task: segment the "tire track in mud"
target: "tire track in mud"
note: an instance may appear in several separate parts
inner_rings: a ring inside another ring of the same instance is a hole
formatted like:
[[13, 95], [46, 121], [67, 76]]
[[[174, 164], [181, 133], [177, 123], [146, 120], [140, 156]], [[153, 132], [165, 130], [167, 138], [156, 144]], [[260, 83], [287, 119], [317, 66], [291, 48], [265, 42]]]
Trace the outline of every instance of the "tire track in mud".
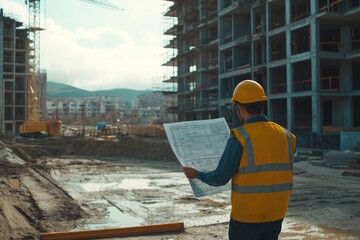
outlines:
[[[45, 228], [50, 227], [48, 223], [55, 223], [56, 226], [56, 221], [63, 221], [65, 220], [72, 221], [80, 219], [82, 216], [82, 211], [71, 196], [61, 188], [55, 184], [53, 180], [48, 177], [43, 173], [40, 170], [32, 168], [29, 168], [28, 173], [23, 175], [21, 178], [22, 184], [24, 184], [27, 189], [33, 200], [33, 207], [39, 209], [41, 222], [43, 222]], [[57, 228], [55, 226], [50, 226], [53, 227]]]

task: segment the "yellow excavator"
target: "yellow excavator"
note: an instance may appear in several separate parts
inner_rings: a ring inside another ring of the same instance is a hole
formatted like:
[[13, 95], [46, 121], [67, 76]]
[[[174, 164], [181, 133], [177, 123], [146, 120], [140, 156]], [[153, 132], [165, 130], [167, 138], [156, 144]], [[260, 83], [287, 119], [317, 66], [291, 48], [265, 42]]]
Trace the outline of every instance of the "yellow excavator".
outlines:
[[27, 121], [20, 125], [19, 130], [22, 135], [36, 136], [38, 134], [42, 134], [40, 133], [45, 132], [50, 136], [55, 137], [59, 137], [61, 132], [62, 125], [62, 121], [50, 120], [43, 120], [41, 121]]

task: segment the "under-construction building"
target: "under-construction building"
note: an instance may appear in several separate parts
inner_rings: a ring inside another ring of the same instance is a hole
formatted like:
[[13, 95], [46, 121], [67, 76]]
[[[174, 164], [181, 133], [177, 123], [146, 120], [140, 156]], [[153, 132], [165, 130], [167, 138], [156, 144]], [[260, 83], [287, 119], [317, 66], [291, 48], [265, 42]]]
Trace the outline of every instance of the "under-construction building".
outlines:
[[21, 28], [22, 23], [4, 14], [2, 9], [0, 9], [0, 134], [9, 134], [13, 135], [18, 133], [19, 125], [23, 123], [26, 119], [27, 88], [28, 57], [28, 38], [27, 29]]
[[37, 114], [39, 119], [42, 118], [42, 113], [46, 113], [46, 97], [47, 75], [45, 71], [39, 71], [38, 75], [39, 79], [39, 83], [35, 86], [29, 88], [29, 78], [34, 70], [33, 61], [34, 63], [34, 53], [33, 44], [29, 38], [29, 28], [24, 26], [22, 22], [18, 21], [14, 15], [10, 14], [6, 14], [0, 8], [0, 134], [7, 134], [14, 135], [19, 133], [19, 126], [29, 119], [29, 109], [33, 106], [29, 99], [29, 94], [35, 95], [32, 91], [34, 87], [38, 87], [38, 96], [34, 101], [38, 102], [39, 108]]
[[206, 119], [220, 117], [225, 117], [230, 127], [239, 125], [236, 113], [229, 102], [235, 86], [242, 80], [253, 79], [260, 83], [265, 89], [269, 99], [266, 106], [266, 113], [269, 118], [294, 132], [297, 136], [299, 146], [306, 147], [345, 148], [360, 141], [360, 0], [226, 0], [172, 0], [170, 6], [164, 16], [176, 18], [173, 25], [163, 33], [172, 36], [175, 44], [165, 46], [177, 48], [176, 55], [170, 57], [164, 65], [177, 67], [178, 101], [178, 115], [179, 121]]

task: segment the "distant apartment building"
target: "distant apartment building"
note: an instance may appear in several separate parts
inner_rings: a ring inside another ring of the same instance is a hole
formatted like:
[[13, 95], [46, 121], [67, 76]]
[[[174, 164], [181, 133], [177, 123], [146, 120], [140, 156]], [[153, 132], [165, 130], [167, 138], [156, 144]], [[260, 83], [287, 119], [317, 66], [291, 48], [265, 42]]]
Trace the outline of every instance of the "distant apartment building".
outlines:
[[244, 79], [254, 79], [264, 87], [269, 99], [266, 106], [266, 113], [270, 119], [295, 132], [298, 138], [299, 147], [323, 147], [344, 149], [360, 142], [360, 0], [321, 0], [317, 1], [307, 0], [300, 1], [280, 0], [193, 0], [173, 0], [164, 15], [170, 23], [164, 34], [173, 38], [164, 46], [170, 50], [175, 49], [163, 65], [176, 67], [176, 74], [178, 106], [177, 113], [180, 121], [225, 117], [231, 128], [240, 125], [236, 113], [229, 103], [234, 87]]
[[0, 9], [0, 134], [10, 134], [12, 135], [18, 133], [19, 125], [25, 121], [27, 116], [27, 82], [28, 60], [28, 45], [27, 30], [22, 27], [22, 23], [10, 17], [5, 15], [2, 9]]
[[46, 105], [47, 113], [47, 118], [50, 119], [73, 120], [81, 120], [87, 118], [101, 119], [104, 115], [109, 114], [113, 115], [112, 121], [116, 122], [118, 117], [124, 109], [124, 104], [121, 97], [96, 97], [92, 98], [65, 99], [48, 100]]

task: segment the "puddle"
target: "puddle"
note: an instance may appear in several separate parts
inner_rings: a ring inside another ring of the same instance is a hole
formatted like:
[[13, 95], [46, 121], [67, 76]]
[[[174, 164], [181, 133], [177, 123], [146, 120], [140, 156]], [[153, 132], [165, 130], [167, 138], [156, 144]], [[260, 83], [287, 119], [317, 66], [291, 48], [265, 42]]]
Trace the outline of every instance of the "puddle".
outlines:
[[94, 182], [80, 183], [78, 184], [81, 189], [86, 192], [93, 192], [109, 190], [118, 189], [134, 190], [135, 189], [149, 189], [154, 188], [150, 186], [150, 180], [148, 179], [127, 179], [129, 178], [121, 180], [121, 182], [108, 182], [104, 183]]
[[133, 215], [122, 212], [117, 208], [113, 206], [109, 206], [106, 210], [110, 213], [102, 220], [105, 223], [101, 223], [91, 224], [85, 225], [78, 228], [75, 230], [94, 230], [101, 229], [118, 228], [131, 227], [143, 225], [145, 222], [143, 218], [133, 216]]
[[150, 189], [150, 179], [133, 179], [125, 178], [127, 179], [123, 179], [119, 185], [120, 188], [132, 190], [135, 189]]

